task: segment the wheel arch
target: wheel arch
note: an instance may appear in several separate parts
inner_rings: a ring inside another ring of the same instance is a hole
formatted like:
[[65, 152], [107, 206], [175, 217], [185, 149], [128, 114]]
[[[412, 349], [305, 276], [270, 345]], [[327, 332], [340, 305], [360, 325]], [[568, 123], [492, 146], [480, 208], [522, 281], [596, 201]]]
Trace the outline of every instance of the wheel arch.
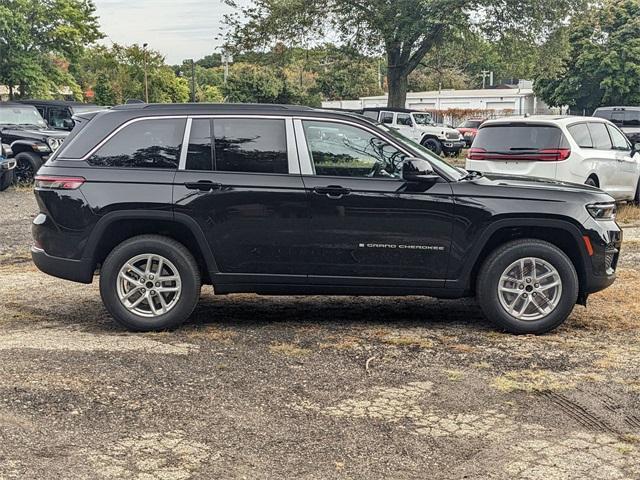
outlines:
[[484, 234], [470, 264], [466, 283], [470, 291], [475, 291], [478, 273], [485, 260], [494, 250], [508, 241], [528, 238], [546, 241], [558, 247], [571, 261], [577, 272], [581, 293], [587, 282], [587, 265], [588, 259], [580, 230], [571, 222], [563, 220], [538, 219], [530, 220], [514, 220], [500, 221]]
[[132, 237], [145, 234], [153, 234], [162, 235], [180, 242], [191, 252], [200, 267], [202, 277], [206, 282], [211, 283], [211, 276], [218, 272], [218, 269], [213, 254], [202, 230], [195, 220], [184, 214], [162, 211], [121, 211], [108, 213], [99, 220], [92, 231], [82, 256], [90, 260], [94, 269], [102, 263], [115, 246]]
[[587, 180], [590, 178], [594, 179], [595, 182], [597, 187], [600, 188], [601, 184], [600, 179], [596, 172], [592, 172], [587, 176]]
[[37, 142], [22, 140], [17, 140], [11, 143], [11, 148], [13, 152], [14, 157], [21, 153], [32, 153], [36, 155], [38, 154], [33, 150], [33, 145]]

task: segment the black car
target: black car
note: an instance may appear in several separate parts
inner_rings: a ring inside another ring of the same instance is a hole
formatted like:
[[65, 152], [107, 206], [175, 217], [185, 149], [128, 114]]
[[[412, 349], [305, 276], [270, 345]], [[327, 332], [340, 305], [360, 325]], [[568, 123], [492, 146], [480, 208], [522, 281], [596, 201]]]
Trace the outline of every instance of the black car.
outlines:
[[40, 211], [33, 223], [33, 260], [43, 272], [77, 282], [92, 283], [96, 269], [100, 271], [100, 292], [107, 309], [119, 323], [134, 331], [172, 328], [187, 320], [197, 304], [202, 284], [212, 284], [217, 295], [244, 292], [264, 294], [415, 295], [455, 298], [475, 295], [487, 317], [506, 330], [519, 333], [541, 333], [555, 328], [567, 318], [576, 303], [586, 304], [587, 296], [613, 284], [622, 238], [612, 197], [595, 188], [540, 179], [485, 176], [453, 167], [431, 152], [389, 128], [357, 115], [297, 107], [262, 105], [129, 105], [78, 117], [78, 124], [60, 150], [42, 168], [36, 179], [35, 191]]
[[13, 183], [14, 175], [13, 171], [16, 163], [13, 157], [12, 151], [10, 146], [2, 142], [2, 138], [0, 136], [0, 191], [4, 191]]
[[44, 100], [31, 99], [29, 100], [21, 100], [20, 103], [31, 105], [35, 106], [42, 116], [48, 123], [51, 128], [59, 130], [71, 131], [75, 124], [73, 118], [74, 115], [95, 111], [108, 109], [108, 107], [85, 103], [70, 101]]
[[57, 150], [69, 133], [49, 129], [47, 124], [35, 107], [18, 103], [0, 102], [0, 136], [3, 142], [10, 145], [15, 157], [16, 164], [14, 174], [16, 181], [30, 181], [43, 163], [48, 159], [51, 154]]
[[593, 116], [606, 119], [614, 123], [628, 138], [632, 144], [640, 143], [640, 106], [621, 106], [617, 107], [603, 107], [596, 109]]

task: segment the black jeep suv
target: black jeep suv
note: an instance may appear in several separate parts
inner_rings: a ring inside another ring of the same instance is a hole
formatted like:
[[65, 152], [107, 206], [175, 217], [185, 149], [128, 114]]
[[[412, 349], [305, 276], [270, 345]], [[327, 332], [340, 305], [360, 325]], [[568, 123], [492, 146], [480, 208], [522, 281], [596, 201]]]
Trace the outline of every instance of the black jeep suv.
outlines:
[[69, 133], [51, 130], [36, 108], [32, 106], [16, 103], [0, 102], [0, 136], [3, 142], [10, 145], [15, 157], [16, 165], [14, 173], [16, 181], [31, 181], [40, 167], [59, 146]]
[[29, 99], [31, 100], [21, 100], [20, 103], [35, 106], [44, 119], [48, 122], [49, 126], [53, 129], [71, 131], [75, 124], [72, 116], [88, 112], [108, 109], [108, 107], [85, 103], [69, 101], [45, 100]]
[[452, 167], [434, 154], [391, 129], [356, 115], [300, 107], [261, 105], [156, 105], [136, 104], [76, 117], [78, 124], [62, 147], [41, 169], [36, 179], [35, 191], [40, 211], [33, 223], [33, 260], [44, 273], [88, 284], [100, 270], [100, 292], [107, 309], [119, 323], [134, 331], [172, 328], [187, 320], [197, 304], [202, 284], [212, 284], [216, 294], [255, 292], [261, 294], [418, 295], [453, 298], [476, 295], [486, 316], [505, 330], [518, 333], [542, 333], [564, 322], [576, 303], [586, 304], [588, 294], [604, 289], [614, 281], [622, 234], [615, 221], [615, 205], [611, 197], [597, 188], [538, 179], [486, 176]]

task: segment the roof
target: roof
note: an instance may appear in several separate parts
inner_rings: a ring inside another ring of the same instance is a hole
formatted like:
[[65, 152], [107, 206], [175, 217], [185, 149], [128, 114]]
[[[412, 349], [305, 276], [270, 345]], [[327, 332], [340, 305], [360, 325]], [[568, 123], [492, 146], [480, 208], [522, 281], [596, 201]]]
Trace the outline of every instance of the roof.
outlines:
[[[426, 98], [490, 98], [513, 97], [525, 97], [534, 95], [533, 89], [528, 88], [499, 88], [495, 89], [477, 89], [463, 90], [445, 89], [432, 91], [410, 92], [407, 93], [407, 100]], [[388, 95], [381, 95], [383, 96], [362, 97], [363, 100], [367, 99], [372, 100], [381, 99], [386, 99]]]
[[243, 112], [252, 111], [291, 111], [306, 112], [316, 110], [310, 107], [293, 105], [273, 104], [227, 103], [188, 103], [166, 104], [131, 103], [127, 104], [114, 106], [111, 110], [116, 111], [130, 111], [143, 110], [148, 113], [152, 112], [183, 111], [188, 112], [201, 111], [212, 112], [222, 112], [243, 110]]
[[504, 117], [485, 121], [482, 125], [482, 127], [494, 125], [514, 123], [533, 123], [542, 124], [565, 125], [578, 121], [584, 121], [586, 120], [598, 122], [607, 122], [606, 120], [596, 117], [571, 116], [567, 115], [562, 116], [558, 115], [535, 115], [531, 116], [520, 116]]
[[604, 110], [623, 111], [627, 110], [634, 111], [640, 111], [640, 106], [603, 106], [605, 107], [600, 107], [595, 110], [598, 111], [606, 111]]
[[30, 99], [24, 100], [19, 100], [15, 103], [32, 104], [44, 105], [61, 106], [94, 106], [95, 104], [86, 103], [74, 101], [49, 100]]

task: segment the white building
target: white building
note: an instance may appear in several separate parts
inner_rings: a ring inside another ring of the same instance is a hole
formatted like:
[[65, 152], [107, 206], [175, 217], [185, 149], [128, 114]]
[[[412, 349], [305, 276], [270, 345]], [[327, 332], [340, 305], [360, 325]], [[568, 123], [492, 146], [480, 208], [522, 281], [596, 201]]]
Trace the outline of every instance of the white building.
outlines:
[[[531, 82], [521, 81], [519, 86], [510, 87], [467, 90], [447, 90], [416, 92], [411, 92], [407, 94], [406, 108], [445, 113], [450, 110], [474, 110], [492, 115], [514, 114], [512, 115], [560, 113], [551, 109], [534, 95]], [[327, 108], [356, 109], [370, 107], [383, 107], [387, 105], [387, 95], [382, 96], [364, 97], [357, 100], [331, 101], [323, 102], [322, 107]]]

